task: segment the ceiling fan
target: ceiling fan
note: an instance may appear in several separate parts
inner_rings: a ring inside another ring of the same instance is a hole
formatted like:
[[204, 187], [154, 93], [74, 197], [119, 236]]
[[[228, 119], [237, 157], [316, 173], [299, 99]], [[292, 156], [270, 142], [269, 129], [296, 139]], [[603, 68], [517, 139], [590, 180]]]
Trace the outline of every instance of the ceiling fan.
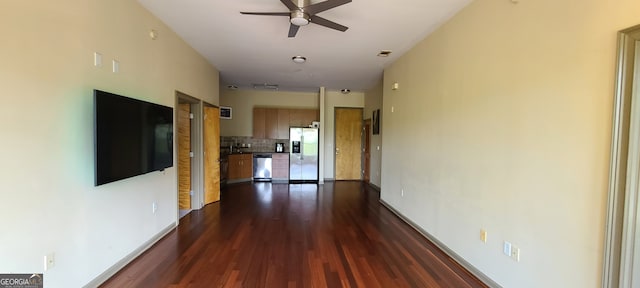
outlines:
[[300, 26], [304, 26], [313, 23], [343, 32], [349, 28], [316, 15], [318, 13], [352, 2], [352, 0], [329, 0], [313, 4], [310, 3], [310, 0], [279, 0], [291, 11], [287, 12], [240, 12], [241, 14], [248, 15], [279, 16], [289, 16], [291, 25], [290, 26], [288, 37], [295, 37]]

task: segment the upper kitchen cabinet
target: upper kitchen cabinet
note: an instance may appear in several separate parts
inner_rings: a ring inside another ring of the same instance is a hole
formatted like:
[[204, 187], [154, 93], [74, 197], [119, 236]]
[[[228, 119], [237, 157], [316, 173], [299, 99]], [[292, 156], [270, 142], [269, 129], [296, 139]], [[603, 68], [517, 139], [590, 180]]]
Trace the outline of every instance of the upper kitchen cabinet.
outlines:
[[289, 126], [290, 109], [277, 109], [278, 121], [278, 135], [277, 139], [289, 139], [289, 130], [290, 124]]
[[264, 139], [266, 138], [266, 120], [265, 122], [266, 114], [266, 108], [254, 108], [253, 113], [253, 138]]
[[289, 126], [294, 127], [309, 127], [313, 121], [318, 121], [319, 117], [319, 110], [315, 109], [291, 109], [290, 112], [290, 117]]
[[276, 108], [264, 108], [256, 107], [253, 111], [253, 138], [262, 139], [289, 139], [289, 127], [308, 127], [314, 121], [318, 121], [319, 117], [319, 109], [298, 109]]
[[266, 109], [265, 116], [265, 138], [270, 139], [278, 139], [279, 133], [278, 126], [279, 128], [278, 109]]

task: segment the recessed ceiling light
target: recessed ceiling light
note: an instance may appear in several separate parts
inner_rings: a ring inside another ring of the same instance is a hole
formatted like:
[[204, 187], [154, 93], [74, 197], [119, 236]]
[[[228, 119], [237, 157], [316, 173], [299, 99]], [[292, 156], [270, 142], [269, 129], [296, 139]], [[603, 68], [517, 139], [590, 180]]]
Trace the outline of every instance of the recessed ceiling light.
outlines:
[[237, 90], [238, 88], [238, 86], [234, 85], [227, 85], [227, 88], [230, 90]]
[[376, 55], [379, 57], [388, 57], [392, 52], [393, 51], [387, 50], [382, 50]]
[[348, 94], [352, 91], [349, 89], [345, 89], [347, 88], [341, 90], [342, 95], [343, 94]]
[[299, 64], [307, 62], [306, 61], [306, 57], [300, 56], [294, 56], [293, 58], [292, 56], [292, 61]]

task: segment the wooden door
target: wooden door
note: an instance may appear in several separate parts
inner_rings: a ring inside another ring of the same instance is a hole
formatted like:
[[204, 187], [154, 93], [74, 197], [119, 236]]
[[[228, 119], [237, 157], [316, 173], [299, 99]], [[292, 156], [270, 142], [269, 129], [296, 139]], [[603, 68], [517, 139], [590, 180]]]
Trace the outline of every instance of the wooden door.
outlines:
[[363, 160], [363, 166], [362, 168], [363, 172], [363, 180], [366, 184], [370, 182], [370, 141], [371, 123], [371, 119], [364, 120], [363, 133]]
[[178, 180], [179, 210], [187, 210], [191, 209], [191, 198], [190, 194], [191, 188], [191, 159], [190, 155], [191, 149], [191, 135], [190, 104], [186, 103], [178, 104], [177, 126], [178, 150]]
[[363, 113], [361, 108], [335, 108], [335, 180], [361, 180], [361, 163], [362, 123]]
[[219, 139], [220, 139], [219, 126], [220, 122], [219, 117], [219, 108], [216, 107], [204, 106], [204, 172], [204, 205], [221, 200], [220, 199], [220, 173], [219, 150], [220, 146]]

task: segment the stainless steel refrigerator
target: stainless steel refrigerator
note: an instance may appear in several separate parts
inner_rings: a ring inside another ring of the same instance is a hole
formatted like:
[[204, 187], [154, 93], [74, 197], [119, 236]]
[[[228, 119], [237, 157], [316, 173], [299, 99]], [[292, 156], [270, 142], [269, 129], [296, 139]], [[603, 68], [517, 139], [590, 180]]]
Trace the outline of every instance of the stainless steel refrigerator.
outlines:
[[319, 165], [319, 128], [294, 128], [290, 128], [290, 174], [289, 172], [290, 182], [314, 183], [318, 183]]

